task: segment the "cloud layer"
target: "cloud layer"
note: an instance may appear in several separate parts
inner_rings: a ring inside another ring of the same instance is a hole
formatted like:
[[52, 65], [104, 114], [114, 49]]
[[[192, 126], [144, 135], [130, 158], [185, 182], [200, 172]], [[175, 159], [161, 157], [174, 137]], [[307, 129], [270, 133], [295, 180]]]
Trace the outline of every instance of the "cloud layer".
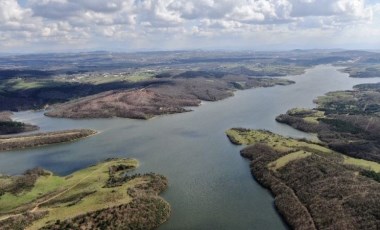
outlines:
[[[339, 45], [339, 36], [347, 35], [359, 28], [364, 32], [375, 34], [379, 33], [376, 23], [379, 19], [375, 17], [379, 11], [379, 4], [367, 3], [363, 0], [106, 0], [0, 0], [0, 50], [40, 49], [53, 50], [76, 49], [120, 49], [127, 50], [144, 49], [213, 48], [258, 48], [271, 45], [279, 48], [293, 45], [294, 39], [298, 38], [302, 47], [316, 40], [323, 43], [327, 46], [333, 35], [336, 39], [336, 44], [330, 45]], [[368, 44], [378, 45], [374, 39], [368, 40]], [[346, 44], [358, 42], [348, 39]], [[195, 43], [198, 47], [193, 47]]]

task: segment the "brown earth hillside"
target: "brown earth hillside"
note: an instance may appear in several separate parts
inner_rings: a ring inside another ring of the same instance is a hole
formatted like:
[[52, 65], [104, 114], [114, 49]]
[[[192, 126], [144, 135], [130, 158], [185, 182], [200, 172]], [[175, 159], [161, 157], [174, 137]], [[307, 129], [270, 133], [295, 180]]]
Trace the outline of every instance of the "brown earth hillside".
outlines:
[[172, 80], [168, 83], [156, 84], [139, 89], [121, 90], [117, 90], [109, 91], [75, 100], [65, 103], [53, 106], [45, 115], [53, 117], [59, 117], [79, 119], [80, 118], [99, 118], [118, 117], [140, 119], [148, 119], [158, 115], [179, 113], [191, 111], [185, 107], [192, 106], [198, 106], [202, 100], [207, 101], [218, 101], [233, 96], [233, 92], [238, 89], [246, 89], [256, 87], [269, 87], [277, 85], [287, 85], [294, 82], [284, 79], [273, 79], [265, 78], [253, 79], [241, 76], [227, 76], [222, 79], [207, 79], [203, 78], [189, 79], [178, 79]]
[[51, 132], [32, 134], [28, 135], [16, 136], [4, 136], [0, 137], [0, 151], [4, 151], [20, 149], [29, 148], [47, 145], [51, 144], [55, 144], [73, 141], [82, 138], [90, 136], [96, 134], [97, 132], [93, 130], [85, 129], [80, 129], [76, 130], [70, 130]]

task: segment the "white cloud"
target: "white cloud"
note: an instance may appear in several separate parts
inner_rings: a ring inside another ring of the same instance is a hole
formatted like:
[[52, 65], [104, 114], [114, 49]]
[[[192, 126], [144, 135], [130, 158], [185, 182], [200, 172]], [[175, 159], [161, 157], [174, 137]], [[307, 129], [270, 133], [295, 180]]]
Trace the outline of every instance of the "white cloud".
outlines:
[[280, 23], [286, 21], [293, 20], [289, 17], [292, 8], [291, 4], [287, 1], [273, 1], [259, 0], [257, 1], [247, 1], [247, 3], [236, 6], [228, 16], [230, 18], [233, 20], [250, 23], [263, 23], [267, 24], [274, 23]]
[[0, 38], [2, 42], [2, 49], [9, 47], [27, 47], [31, 44], [42, 46], [49, 44], [51, 49], [67, 42], [81, 47], [85, 44], [89, 44], [93, 47], [105, 48], [114, 41], [123, 43], [144, 45], [154, 43], [158, 49], [165, 40], [172, 40], [173, 47], [177, 47], [173, 42], [183, 45], [187, 42], [189, 47], [193, 47], [193, 41], [201, 41], [197, 45], [202, 45], [202, 38], [208, 38], [203, 44], [210, 44], [212, 40], [236, 42], [238, 38], [245, 43], [247, 38], [263, 42], [291, 39], [286, 33], [302, 35], [304, 39], [311, 39], [308, 35], [315, 36], [320, 32], [327, 42], [330, 36], [346, 33], [354, 28], [360, 28], [367, 33], [373, 34], [378, 30], [374, 21], [379, 20], [374, 12], [379, 12], [379, 4], [366, 4], [365, 0], [106, 0], [29, 0], [21, 6], [16, 0], [0, 0]]
[[192, 1], [184, 0], [171, 1], [168, 9], [179, 12], [182, 18], [189, 20], [196, 19], [202, 19], [206, 18], [213, 19], [220, 19], [226, 16], [235, 6], [238, 1], [220, 0], [196, 0]]
[[148, 24], [149, 26], [162, 27], [169, 27], [179, 25], [183, 22], [183, 20], [180, 15], [179, 12], [170, 10], [169, 7], [171, 1], [165, 0], [140, 0], [135, 6], [134, 13], [140, 22], [144, 24]]
[[342, 17], [347, 16], [352, 17], [352, 19], [367, 19], [369, 15], [367, 14], [371, 14], [371, 7], [367, 7], [364, 0], [317, 0], [319, 1], [313, 0], [289, 0], [293, 7], [292, 16], [296, 17], [319, 16], [338, 16]]
[[23, 10], [18, 4], [16, 0], [3, 0], [1, 1], [0, 2], [0, 21], [4, 22], [19, 21], [24, 17], [24, 15], [29, 13], [29, 11], [27, 10]]

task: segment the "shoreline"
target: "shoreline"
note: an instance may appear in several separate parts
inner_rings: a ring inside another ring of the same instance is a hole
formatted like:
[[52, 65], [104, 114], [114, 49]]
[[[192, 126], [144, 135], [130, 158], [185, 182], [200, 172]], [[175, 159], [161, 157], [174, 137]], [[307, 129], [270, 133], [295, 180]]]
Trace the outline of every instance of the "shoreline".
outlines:
[[148, 120], [153, 117], [171, 114], [190, 112], [187, 108], [192, 107], [198, 107], [202, 105], [202, 101], [211, 101], [209, 102], [219, 101], [234, 96], [235, 90], [244, 90], [248, 89], [273, 87], [278, 85], [285, 86], [296, 83], [288, 79], [268, 78], [248, 78], [244, 79], [244, 86], [237, 88], [233, 84], [237, 80], [233, 78], [231, 79], [216, 79], [211, 82], [203, 79], [185, 79], [177, 80], [172, 83], [175, 85], [160, 85], [147, 87], [142, 89], [109, 91], [77, 99], [60, 104], [52, 105], [50, 110], [48, 110], [43, 114], [49, 117], [75, 119], [76, 120], [85, 119], [108, 118], [117, 117], [144, 120]]
[[73, 130], [68, 130], [48, 132], [39, 133], [26, 135], [10, 136], [0, 136], [0, 152], [27, 149], [34, 148], [56, 144], [69, 143], [98, 134], [99, 132], [94, 130], [88, 129], [75, 129]]

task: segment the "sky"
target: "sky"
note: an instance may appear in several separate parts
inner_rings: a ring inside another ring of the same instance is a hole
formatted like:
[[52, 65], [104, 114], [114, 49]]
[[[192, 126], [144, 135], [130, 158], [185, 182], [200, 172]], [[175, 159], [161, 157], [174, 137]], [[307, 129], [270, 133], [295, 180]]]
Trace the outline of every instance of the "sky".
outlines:
[[342, 48], [347, 49], [380, 49], [380, 0], [0, 0], [0, 52], [6, 53], [55, 52], [103, 50], [116, 51], [181, 50], [194, 49], [217, 50], [276, 50]]

